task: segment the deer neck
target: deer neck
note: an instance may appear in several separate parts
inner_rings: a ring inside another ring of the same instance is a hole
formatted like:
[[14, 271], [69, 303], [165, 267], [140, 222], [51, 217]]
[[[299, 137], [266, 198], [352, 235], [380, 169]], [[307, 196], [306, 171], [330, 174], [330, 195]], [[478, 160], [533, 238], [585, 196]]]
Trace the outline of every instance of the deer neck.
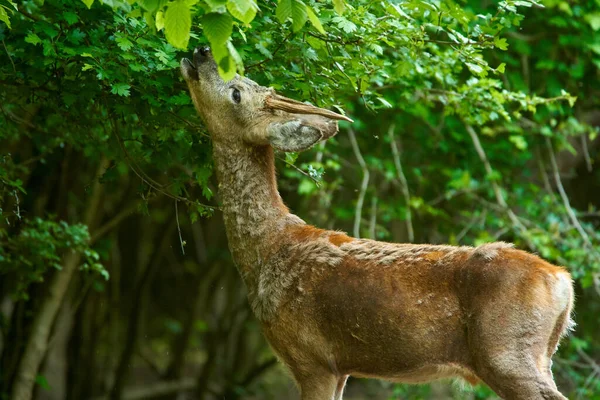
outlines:
[[281, 230], [289, 223], [304, 223], [300, 219], [290, 214], [279, 194], [275, 177], [273, 149], [269, 146], [234, 146], [228, 143], [213, 141], [213, 153], [219, 184], [219, 190], [230, 251], [247, 285], [253, 285], [258, 268], [268, 258], [271, 249], [275, 247]]

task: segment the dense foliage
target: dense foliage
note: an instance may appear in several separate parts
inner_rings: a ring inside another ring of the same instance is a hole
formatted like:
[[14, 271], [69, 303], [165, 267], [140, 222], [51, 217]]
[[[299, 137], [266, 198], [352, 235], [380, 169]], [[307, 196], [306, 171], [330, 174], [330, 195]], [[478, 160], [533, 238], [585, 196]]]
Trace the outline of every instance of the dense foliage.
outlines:
[[[283, 0], [260, 3], [249, 0], [30, 0], [19, 3], [0, 1], [0, 399], [34, 391], [38, 398], [79, 399], [108, 395], [112, 399], [127, 398], [132, 387], [149, 397], [175, 398], [178, 390], [206, 398], [283, 398], [294, 392], [268, 349], [248, 308], [243, 287], [229, 256], [220, 213], [207, 133], [196, 115], [178, 70], [179, 60], [196, 46], [210, 44], [224, 78], [240, 72], [289, 96], [342, 110], [355, 120], [355, 124], [340, 123], [341, 134], [306, 154], [279, 155], [281, 196], [299, 216], [318, 226], [346, 230], [354, 235], [398, 242], [473, 244], [505, 239], [569, 269], [577, 282], [576, 329], [555, 358], [554, 374], [562, 392], [573, 398], [600, 399], [600, 340], [597, 330], [600, 307], [600, 176], [596, 164], [600, 159], [598, 75], [600, 64], [600, 8], [596, 1], [405, 1]], [[409, 386], [350, 381], [349, 396], [376, 398], [423, 398], [439, 396], [487, 398], [491, 392], [483, 386], [465, 389], [443, 384]]]

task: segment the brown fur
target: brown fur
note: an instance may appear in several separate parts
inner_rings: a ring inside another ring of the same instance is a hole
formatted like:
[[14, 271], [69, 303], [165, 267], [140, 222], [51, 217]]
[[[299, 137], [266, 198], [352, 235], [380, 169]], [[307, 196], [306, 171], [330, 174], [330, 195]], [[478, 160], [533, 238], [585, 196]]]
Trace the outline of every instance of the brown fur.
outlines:
[[[263, 107], [266, 89], [240, 77], [227, 84], [220, 80], [211, 61], [198, 56], [193, 69], [182, 61], [182, 70], [199, 113], [203, 116], [212, 136], [224, 218], [232, 254], [248, 288], [249, 301], [262, 326], [265, 336], [280, 359], [289, 368], [300, 388], [303, 400], [340, 400], [347, 375], [379, 378], [401, 382], [417, 383], [457, 376], [473, 383], [481, 379], [505, 399], [565, 399], [556, 389], [550, 369], [550, 359], [561, 336], [568, 329], [573, 301], [571, 278], [566, 271], [505, 243], [490, 243], [478, 247], [398, 244], [351, 238], [343, 233], [315, 228], [288, 212], [277, 191], [272, 149], [264, 131], [270, 120], [282, 121], [299, 117]], [[232, 84], [244, 89], [240, 105], [231, 104], [228, 89]], [[315, 116], [315, 130], [320, 126], [332, 127]]]

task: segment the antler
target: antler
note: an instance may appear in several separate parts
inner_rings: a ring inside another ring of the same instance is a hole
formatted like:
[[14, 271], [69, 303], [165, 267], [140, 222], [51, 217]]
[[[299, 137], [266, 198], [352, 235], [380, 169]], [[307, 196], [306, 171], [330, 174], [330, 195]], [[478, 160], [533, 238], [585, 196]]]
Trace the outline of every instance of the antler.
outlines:
[[266, 97], [265, 103], [267, 107], [284, 111], [297, 114], [307, 114], [320, 115], [335, 120], [342, 120], [353, 123], [353, 120], [343, 115], [321, 108], [308, 104], [303, 103], [286, 97], [275, 94]]

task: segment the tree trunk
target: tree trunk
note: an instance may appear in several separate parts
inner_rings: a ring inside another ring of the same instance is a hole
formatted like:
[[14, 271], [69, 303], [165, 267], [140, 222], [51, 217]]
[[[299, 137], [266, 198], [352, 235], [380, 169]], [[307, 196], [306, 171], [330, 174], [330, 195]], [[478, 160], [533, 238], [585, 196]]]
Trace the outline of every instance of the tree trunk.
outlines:
[[[80, 262], [81, 258], [79, 254], [69, 251], [64, 258], [63, 268], [55, 274], [49, 285], [48, 293], [33, 321], [30, 335], [16, 374], [12, 392], [11, 400], [31, 400], [37, 374], [48, 347], [48, 341], [55, 318], [59, 310], [72, 277]], [[97, 178], [108, 168], [109, 164], [108, 160], [102, 159], [94, 177], [95, 181], [84, 219], [83, 223], [89, 226], [96, 218], [102, 194], [102, 187]]]

